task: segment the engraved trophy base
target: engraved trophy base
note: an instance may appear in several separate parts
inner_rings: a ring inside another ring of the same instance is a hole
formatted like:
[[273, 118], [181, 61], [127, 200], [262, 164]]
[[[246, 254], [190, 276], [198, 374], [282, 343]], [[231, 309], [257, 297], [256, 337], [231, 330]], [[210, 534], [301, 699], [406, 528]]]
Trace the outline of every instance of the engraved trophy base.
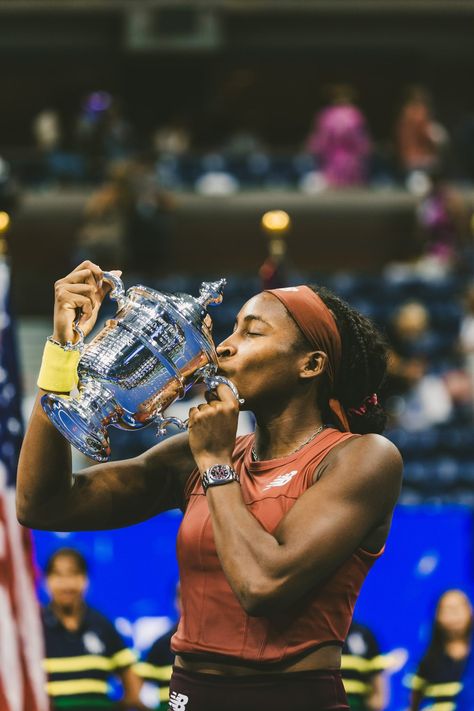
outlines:
[[46, 413], [55, 426], [69, 441], [73, 446], [88, 457], [100, 462], [109, 461], [111, 452], [110, 442], [106, 425], [116, 422], [119, 408], [111, 393], [97, 381], [91, 383], [89, 380], [87, 390], [81, 388], [80, 396], [76, 398], [52, 393], [42, 396], [41, 403]]

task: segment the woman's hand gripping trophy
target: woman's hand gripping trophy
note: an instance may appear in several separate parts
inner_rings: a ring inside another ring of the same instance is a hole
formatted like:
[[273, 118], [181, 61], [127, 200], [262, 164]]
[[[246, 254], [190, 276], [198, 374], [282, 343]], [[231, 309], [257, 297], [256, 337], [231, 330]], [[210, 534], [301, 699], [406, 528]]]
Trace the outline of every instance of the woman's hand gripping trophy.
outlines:
[[[78, 340], [74, 326], [77, 325], [86, 337], [91, 332], [96, 322], [101, 305], [106, 295], [111, 289], [110, 285], [103, 280], [104, 271], [97, 265], [89, 261], [84, 261], [65, 277], [55, 282], [54, 320], [53, 339], [62, 344], [69, 342], [73, 343]], [[123, 273], [119, 270], [114, 270], [110, 272], [118, 277]]]

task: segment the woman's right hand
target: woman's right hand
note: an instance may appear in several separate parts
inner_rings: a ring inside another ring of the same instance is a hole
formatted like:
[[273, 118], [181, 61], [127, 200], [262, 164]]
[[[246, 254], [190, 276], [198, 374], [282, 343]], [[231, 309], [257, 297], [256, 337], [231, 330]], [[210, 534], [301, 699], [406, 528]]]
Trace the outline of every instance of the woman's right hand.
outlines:
[[[53, 338], [63, 344], [69, 341], [73, 342], [77, 341], [77, 334], [72, 327], [77, 317], [77, 310], [82, 311], [78, 324], [85, 336], [89, 334], [96, 322], [99, 310], [105, 296], [111, 288], [109, 284], [103, 282], [103, 270], [97, 265], [89, 261], [84, 261], [69, 274], [55, 283], [54, 325]], [[111, 272], [119, 276], [123, 273], [119, 270]]]

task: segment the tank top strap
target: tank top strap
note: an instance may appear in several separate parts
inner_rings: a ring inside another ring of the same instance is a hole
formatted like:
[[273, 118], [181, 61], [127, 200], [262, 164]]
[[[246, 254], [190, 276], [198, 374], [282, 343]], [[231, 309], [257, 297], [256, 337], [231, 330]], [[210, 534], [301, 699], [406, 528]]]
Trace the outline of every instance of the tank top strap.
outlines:
[[309, 488], [313, 483], [314, 473], [318, 467], [336, 446], [352, 438], [361, 436], [350, 432], [341, 432], [335, 428], [331, 427], [327, 427], [319, 437], [318, 437], [306, 447], [301, 450], [297, 462], [299, 467], [303, 474], [304, 488]]

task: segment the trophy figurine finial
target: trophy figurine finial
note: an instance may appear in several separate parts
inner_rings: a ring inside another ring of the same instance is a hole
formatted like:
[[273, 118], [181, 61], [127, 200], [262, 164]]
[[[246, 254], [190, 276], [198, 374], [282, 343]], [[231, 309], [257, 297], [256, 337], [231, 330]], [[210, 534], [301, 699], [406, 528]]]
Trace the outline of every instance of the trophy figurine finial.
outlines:
[[200, 296], [196, 299], [200, 305], [205, 308], [209, 305], [222, 303], [223, 297], [223, 289], [226, 284], [226, 279], [224, 278], [213, 282], [203, 282], [200, 288]]

